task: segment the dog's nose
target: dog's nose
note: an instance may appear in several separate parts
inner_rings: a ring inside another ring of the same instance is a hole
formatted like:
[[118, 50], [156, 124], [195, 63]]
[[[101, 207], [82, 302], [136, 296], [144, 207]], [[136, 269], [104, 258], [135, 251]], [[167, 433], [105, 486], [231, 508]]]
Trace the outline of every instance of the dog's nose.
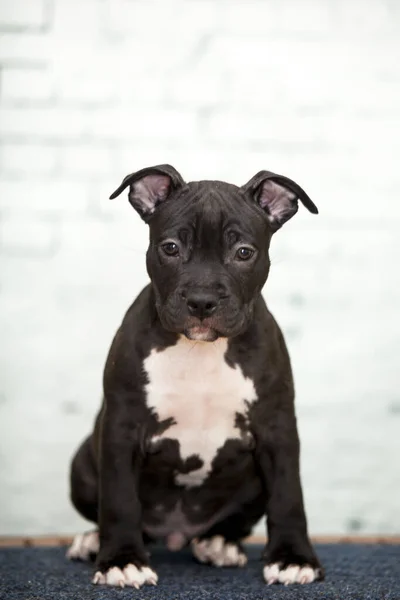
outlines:
[[195, 293], [188, 294], [186, 301], [189, 313], [193, 316], [203, 319], [212, 315], [215, 311], [217, 307], [217, 301], [214, 295], [208, 293], [202, 292]]

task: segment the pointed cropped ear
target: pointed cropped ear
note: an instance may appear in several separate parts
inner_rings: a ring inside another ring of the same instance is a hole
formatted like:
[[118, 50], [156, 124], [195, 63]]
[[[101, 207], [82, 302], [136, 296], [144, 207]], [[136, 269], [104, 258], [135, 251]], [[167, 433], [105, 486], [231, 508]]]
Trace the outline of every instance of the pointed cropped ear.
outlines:
[[130, 185], [129, 196], [129, 202], [146, 222], [159, 204], [166, 200], [172, 191], [184, 185], [184, 181], [180, 174], [170, 165], [165, 164], [146, 168], [125, 177], [120, 186], [111, 194], [110, 199], [114, 199], [125, 189]]
[[298, 198], [311, 213], [318, 214], [318, 209], [303, 189], [296, 183], [287, 177], [267, 171], [260, 171], [247, 183], [242, 188], [246, 193], [250, 193], [267, 214], [269, 221], [274, 232], [278, 229], [298, 211]]

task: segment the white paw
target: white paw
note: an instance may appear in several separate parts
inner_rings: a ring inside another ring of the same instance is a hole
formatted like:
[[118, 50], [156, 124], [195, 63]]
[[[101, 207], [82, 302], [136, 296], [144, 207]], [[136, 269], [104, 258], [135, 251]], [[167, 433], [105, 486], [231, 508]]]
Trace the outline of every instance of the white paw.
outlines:
[[156, 573], [149, 567], [141, 567], [139, 568], [132, 564], [128, 564], [122, 569], [115, 567], [110, 568], [106, 573], [96, 572], [92, 581], [92, 583], [97, 584], [122, 587], [129, 586], [139, 589], [143, 584], [157, 585], [158, 577]]
[[274, 563], [265, 566], [263, 571], [264, 579], [268, 584], [281, 583], [285, 585], [296, 583], [302, 584], [311, 583], [319, 578], [319, 569], [314, 569], [309, 566], [290, 565], [283, 569], [281, 567], [280, 563]]
[[197, 539], [192, 540], [191, 547], [194, 555], [201, 563], [210, 563], [215, 566], [219, 567], [224, 566], [236, 566], [243, 567], [247, 562], [247, 557], [240, 549], [237, 544], [231, 542], [227, 542], [223, 536], [215, 536], [211, 538], [199, 540]]
[[99, 550], [99, 536], [97, 531], [76, 535], [73, 540], [72, 544], [68, 550], [66, 554], [67, 558], [74, 560], [81, 560], [85, 561], [89, 560], [92, 554], [97, 554]]

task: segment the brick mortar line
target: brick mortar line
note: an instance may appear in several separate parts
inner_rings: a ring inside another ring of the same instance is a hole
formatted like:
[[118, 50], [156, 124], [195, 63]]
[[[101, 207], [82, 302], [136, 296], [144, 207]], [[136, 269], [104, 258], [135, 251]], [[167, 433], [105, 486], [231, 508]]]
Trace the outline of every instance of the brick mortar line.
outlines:
[[31, 34], [31, 33], [46, 34], [51, 32], [51, 28], [50, 24], [33, 25], [25, 24], [27, 25], [10, 24], [9, 25], [5, 24], [0, 24], [0, 34], [15, 34], [22, 35], [26, 33]]

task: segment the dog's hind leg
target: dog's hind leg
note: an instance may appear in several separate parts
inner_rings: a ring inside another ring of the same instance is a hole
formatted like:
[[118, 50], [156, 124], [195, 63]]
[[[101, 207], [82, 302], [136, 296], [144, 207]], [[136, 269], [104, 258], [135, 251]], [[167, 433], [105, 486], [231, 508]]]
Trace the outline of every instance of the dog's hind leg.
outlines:
[[93, 441], [90, 436], [81, 444], [72, 461], [70, 473], [70, 496], [73, 504], [77, 511], [87, 520], [97, 523], [98, 515], [98, 477], [92, 445]]
[[[97, 471], [94, 458], [92, 446], [92, 438], [88, 437], [81, 445], [75, 455], [72, 461], [70, 473], [70, 496], [73, 504], [76, 509], [84, 518], [97, 524], [98, 512], [98, 494]], [[86, 560], [93, 559], [99, 550], [99, 539], [98, 530], [76, 535], [71, 546], [67, 552], [67, 557], [71, 559], [82, 560]]]

